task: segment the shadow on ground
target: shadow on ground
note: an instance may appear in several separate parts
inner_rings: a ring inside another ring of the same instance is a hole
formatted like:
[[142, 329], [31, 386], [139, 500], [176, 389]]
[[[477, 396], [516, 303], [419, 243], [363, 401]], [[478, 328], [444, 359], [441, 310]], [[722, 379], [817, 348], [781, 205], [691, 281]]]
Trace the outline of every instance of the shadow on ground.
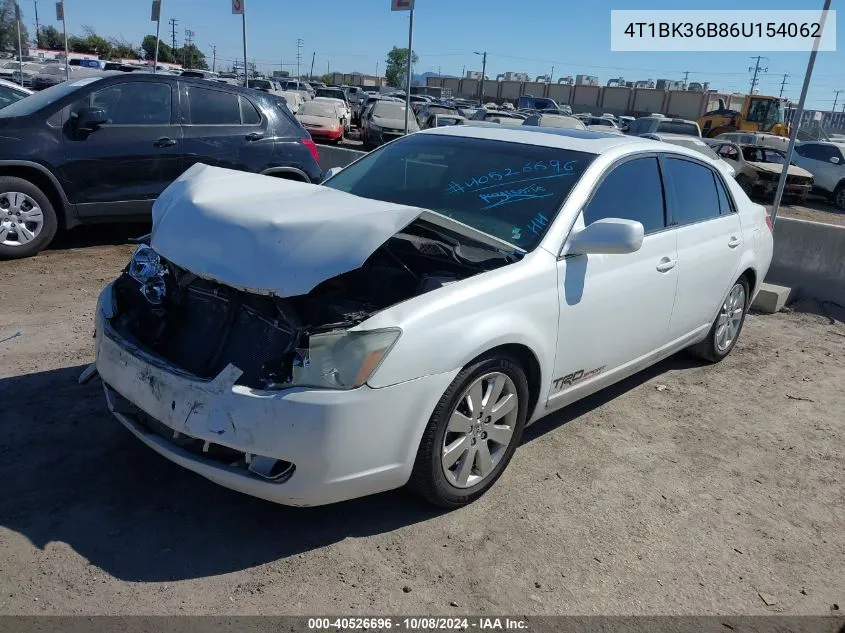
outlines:
[[103, 245], [110, 245], [129, 244], [133, 239], [149, 233], [151, 229], [151, 223], [122, 223], [82, 226], [58, 234], [48, 248], [50, 250], [61, 250]]
[[[260, 565], [331, 544], [346, 538], [387, 532], [435, 517], [441, 512], [401, 490], [324, 507], [303, 509], [279, 506], [226, 490], [176, 466], [139, 443], [107, 412], [99, 379], [81, 387], [77, 382], [82, 365], [0, 380], [0, 400], [3, 404], [4, 421], [0, 438], [0, 477], [5, 492], [0, 498], [0, 525], [23, 535], [41, 550], [51, 541], [66, 543], [84, 558], [119, 579], [144, 582], [167, 581], [216, 575]], [[665, 371], [693, 366], [695, 362], [681, 354], [540, 421], [525, 432], [527, 443]]]

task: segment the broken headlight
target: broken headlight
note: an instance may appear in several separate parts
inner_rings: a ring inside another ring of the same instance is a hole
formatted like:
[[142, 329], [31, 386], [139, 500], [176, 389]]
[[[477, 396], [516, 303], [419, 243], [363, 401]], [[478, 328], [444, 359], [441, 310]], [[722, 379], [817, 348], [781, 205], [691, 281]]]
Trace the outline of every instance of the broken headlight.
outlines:
[[367, 381], [399, 338], [401, 332], [398, 328], [360, 332], [341, 331], [309, 335], [309, 348], [297, 350], [293, 364], [291, 381], [285, 386], [294, 387], [312, 387], [336, 389], [351, 389], [359, 387]]
[[151, 305], [160, 305], [166, 293], [166, 283], [164, 278], [167, 272], [158, 254], [149, 246], [142, 244], [135, 249], [127, 269], [128, 274], [140, 284], [140, 292]]

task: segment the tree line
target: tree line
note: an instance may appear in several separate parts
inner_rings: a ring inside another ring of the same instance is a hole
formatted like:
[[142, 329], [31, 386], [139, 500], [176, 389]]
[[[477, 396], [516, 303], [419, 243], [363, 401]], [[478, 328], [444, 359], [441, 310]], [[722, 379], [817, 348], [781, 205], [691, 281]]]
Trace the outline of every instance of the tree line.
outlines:
[[[146, 35], [139, 46], [133, 43], [119, 38], [105, 37], [99, 34], [90, 26], [83, 26], [83, 35], [68, 33], [68, 49], [70, 53], [93, 54], [104, 60], [124, 59], [142, 59], [152, 61], [155, 57], [155, 35]], [[192, 44], [174, 49], [163, 41], [159, 43], [159, 61], [167, 63], [179, 63], [187, 67], [204, 69], [208, 67], [204, 54], [196, 45]], [[17, 52], [18, 45], [17, 24], [15, 17], [15, 0], [0, 0], [0, 51]], [[64, 34], [53, 25], [41, 26], [33, 43], [36, 47], [64, 51]], [[22, 46], [27, 52], [30, 42], [29, 33], [24, 23], [23, 11], [21, 11], [21, 38]]]

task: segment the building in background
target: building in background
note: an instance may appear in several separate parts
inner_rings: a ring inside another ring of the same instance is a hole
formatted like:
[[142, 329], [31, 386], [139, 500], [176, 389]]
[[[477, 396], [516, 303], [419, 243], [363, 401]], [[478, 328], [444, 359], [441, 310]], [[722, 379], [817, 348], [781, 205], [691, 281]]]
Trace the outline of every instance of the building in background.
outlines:
[[586, 85], [597, 86], [599, 85], [599, 81], [597, 76], [578, 74], [575, 78], [575, 85]]

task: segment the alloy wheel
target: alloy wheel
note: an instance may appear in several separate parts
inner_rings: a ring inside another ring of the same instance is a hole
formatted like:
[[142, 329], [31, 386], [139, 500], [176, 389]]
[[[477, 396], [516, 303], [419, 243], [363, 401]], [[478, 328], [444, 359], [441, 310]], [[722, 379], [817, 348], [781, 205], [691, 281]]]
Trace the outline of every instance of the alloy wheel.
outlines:
[[836, 206], [842, 209], [845, 209], [845, 185], [836, 192], [835, 196], [835, 200]]
[[22, 246], [34, 240], [40, 233], [44, 225], [44, 215], [38, 203], [30, 196], [20, 192], [5, 192], [0, 194], [0, 244], [11, 247]]
[[714, 335], [716, 348], [721, 353], [727, 352], [733, 344], [739, 332], [745, 308], [746, 298], [745, 287], [738, 282], [733, 287], [726, 298], [720, 310]]
[[506, 452], [514, 433], [519, 411], [517, 389], [512, 379], [504, 373], [492, 372], [479, 377], [464, 391], [450, 417], [444, 439], [441, 454], [441, 464], [447, 480], [456, 488], [467, 488], [477, 485], [491, 474]]

